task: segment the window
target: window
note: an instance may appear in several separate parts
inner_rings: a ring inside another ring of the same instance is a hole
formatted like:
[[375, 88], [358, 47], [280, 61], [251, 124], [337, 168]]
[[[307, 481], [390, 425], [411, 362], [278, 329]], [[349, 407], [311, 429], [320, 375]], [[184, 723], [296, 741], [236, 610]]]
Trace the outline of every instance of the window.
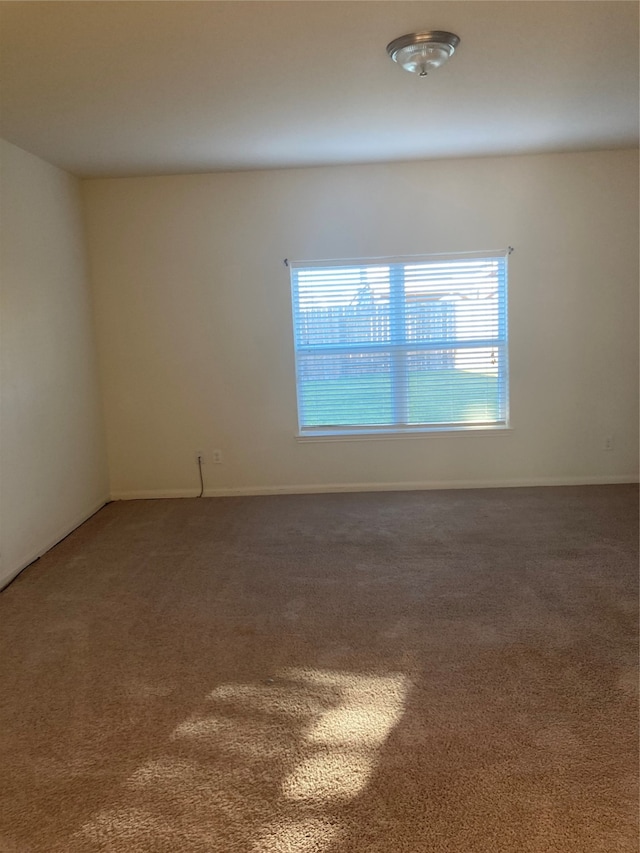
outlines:
[[343, 261], [290, 262], [291, 275], [299, 422], [300, 436], [414, 432], [507, 427], [508, 421], [507, 304], [507, 252]]

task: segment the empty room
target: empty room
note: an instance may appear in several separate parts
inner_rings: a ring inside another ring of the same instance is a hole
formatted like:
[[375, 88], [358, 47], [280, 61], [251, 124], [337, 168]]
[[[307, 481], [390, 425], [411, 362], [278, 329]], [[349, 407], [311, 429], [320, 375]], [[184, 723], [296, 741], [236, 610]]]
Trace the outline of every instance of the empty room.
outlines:
[[639, 4], [631, 1], [211, 0], [32, 2], [0, 2], [0, 853], [638, 853]]

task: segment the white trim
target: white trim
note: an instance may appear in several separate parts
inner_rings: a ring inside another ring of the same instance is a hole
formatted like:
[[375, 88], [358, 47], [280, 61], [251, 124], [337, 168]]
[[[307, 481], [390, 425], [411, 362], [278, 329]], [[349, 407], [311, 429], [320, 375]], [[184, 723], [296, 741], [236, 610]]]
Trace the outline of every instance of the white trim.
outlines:
[[61, 529], [43, 545], [39, 547], [21, 560], [16, 568], [10, 569], [7, 575], [0, 578], [0, 590], [9, 583], [28, 566], [56, 545], [101, 509], [109, 502], [110, 498], [105, 496], [89, 510], [83, 513], [74, 520], [70, 525], [66, 525]]
[[459, 252], [392, 256], [377, 256], [362, 258], [336, 258], [324, 260], [320, 259], [304, 260], [287, 259], [288, 268], [319, 268], [330, 267], [399, 264], [407, 264], [433, 261], [478, 260], [506, 257], [510, 254], [510, 248], [492, 251], [488, 250], [475, 251], [471, 250]]
[[[308, 485], [252, 486], [205, 489], [204, 497], [249, 496], [291, 494], [310, 494], [387, 491], [418, 491], [468, 489], [556, 486], [599, 485], [632, 484], [639, 482], [639, 474], [630, 475], [604, 475], [530, 478], [505, 480], [479, 480], [390, 482], [312, 484]], [[197, 489], [183, 489], [160, 490], [116, 491], [111, 494], [111, 500], [131, 500], [185, 498], [196, 498], [199, 493]]]
[[366, 429], [360, 431], [342, 430], [307, 432], [295, 434], [296, 441], [303, 443], [343, 441], [415, 439], [435, 437], [447, 438], [474, 435], [478, 436], [495, 435], [509, 435], [513, 432], [513, 428], [509, 426], [484, 426], [480, 427], [467, 426], [458, 428], [450, 428], [408, 429], [386, 432], [382, 430]]

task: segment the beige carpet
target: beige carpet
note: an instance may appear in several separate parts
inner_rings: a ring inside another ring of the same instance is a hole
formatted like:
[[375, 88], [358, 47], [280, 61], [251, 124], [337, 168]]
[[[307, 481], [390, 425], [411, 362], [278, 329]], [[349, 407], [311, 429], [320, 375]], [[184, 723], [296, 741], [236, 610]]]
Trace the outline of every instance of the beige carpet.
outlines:
[[149, 501], [110, 504], [0, 593], [0, 851], [6, 853], [479, 853], [636, 853], [637, 842], [637, 488], [630, 486]]

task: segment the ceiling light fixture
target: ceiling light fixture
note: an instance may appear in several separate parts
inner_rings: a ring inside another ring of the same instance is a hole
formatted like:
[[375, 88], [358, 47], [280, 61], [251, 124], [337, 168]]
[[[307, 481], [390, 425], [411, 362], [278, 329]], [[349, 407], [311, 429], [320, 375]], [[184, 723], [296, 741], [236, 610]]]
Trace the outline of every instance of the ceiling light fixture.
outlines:
[[387, 52], [391, 58], [409, 72], [416, 73], [421, 77], [426, 77], [429, 71], [439, 68], [451, 57], [460, 41], [459, 37], [453, 33], [442, 31], [427, 31], [427, 32], [408, 34], [395, 39], [387, 45]]

